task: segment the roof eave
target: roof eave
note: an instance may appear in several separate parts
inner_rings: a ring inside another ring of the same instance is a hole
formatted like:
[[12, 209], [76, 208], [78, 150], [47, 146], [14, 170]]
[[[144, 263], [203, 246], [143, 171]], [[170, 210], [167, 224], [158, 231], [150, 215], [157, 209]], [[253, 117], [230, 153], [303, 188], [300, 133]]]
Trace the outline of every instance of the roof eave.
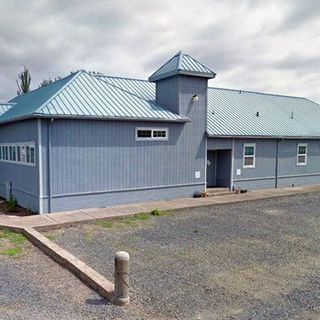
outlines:
[[213, 72], [211, 73], [198, 72], [181, 70], [175, 70], [170, 72], [158, 75], [153, 76], [152, 74], [148, 79], [151, 82], [155, 82], [159, 80], [160, 80], [177, 75], [184, 75], [200, 77], [211, 79], [216, 77], [216, 73]]
[[296, 139], [300, 140], [313, 139], [320, 139], [320, 136], [291, 136], [271, 135], [218, 135], [208, 134], [207, 132], [207, 137], [210, 138], [224, 138], [243, 139], [288, 139], [292, 140]]
[[0, 121], [0, 125], [16, 122], [32, 119], [42, 118], [43, 119], [64, 119], [85, 120], [89, 120], [112, 121], [136, 121], [140, 122], [144, 121], [149, 122], [161, 122], [184, 123], [192, 121], [188, 118], [179, 118], [175, 119], [165, 118], [145, 118], [123, 117], [109, 117], [97, 116], [93, 116], [61, 115], [51, 115], [37, 114], [28, 115], [14, 118], [8, 120]]

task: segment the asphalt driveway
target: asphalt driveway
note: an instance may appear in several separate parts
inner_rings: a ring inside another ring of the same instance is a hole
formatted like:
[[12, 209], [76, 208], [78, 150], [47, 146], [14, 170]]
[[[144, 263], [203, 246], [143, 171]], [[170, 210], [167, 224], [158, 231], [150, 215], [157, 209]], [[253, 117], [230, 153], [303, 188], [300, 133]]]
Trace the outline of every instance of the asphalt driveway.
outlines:
[[[155, 319], [320, 319], [320, 193], [283, 198], [183, 210], [161, 216], [148, 216], [142, 215], [138, 218], [89, 225], [50, 232], [49, 236], [60, 245], [74, 254], [111, 280], [113, 279], [113, 265], [114, 253], [118, 250], [127, 250], [131, 256], [132, 305], [123, 309], [104, 302], [94, 293], [71, 275], [33, 248], [26, 257], [16, 260], [0, 257], [1, 290], [0, 299], [0, 310], [5, 319], [43, 319], [44, 314], [49, 315], [47, 319], [59, 319]], [[22, 313], [30, 317], [21, 317]]]

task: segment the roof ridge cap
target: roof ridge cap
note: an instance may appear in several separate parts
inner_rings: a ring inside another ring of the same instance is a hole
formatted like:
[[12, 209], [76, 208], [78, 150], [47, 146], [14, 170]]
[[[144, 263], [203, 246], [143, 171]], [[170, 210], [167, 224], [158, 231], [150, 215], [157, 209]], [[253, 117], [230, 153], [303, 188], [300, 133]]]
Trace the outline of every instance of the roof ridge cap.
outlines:
[[[58, 95], [72, 82], [79, 77], [79, 75], [83, 73], [87, 73], [87, 72], [83, 70], [79, 70], [74, 74], [73, 75], [69, 81], [65, 84], [54, 94], [48, 99], [39, 107], [32, 113], [35, 114], [39, 113], [42, 108], [50, 102]], [[60, 80], [62, 80], [61, 78]]]
[[177, 69], [180, 70], [181, 70], [183, 57], [182, 51], [180, 51], [176, 54], [179, 55]]
[[95, 77], [98, 78], [112, 78], [117, 79], [132, 80], [146, 82], [152, 84], [152, 82], [151, 82], [146, 79], [142, 79], [126, 77], [118, 76], [112, 76], [103, 74], [101, 75], [90, 75]]
[[214, 87], [208, 87], [208, 89], [220, 90], [235, 91], [235, 92], [248, 93], [264, 95], [269, 96], [274, 96], [290, 98], [301, 99], [305, 99], [309, 100], [307, 98], [299, 96], [295, 96], [280, 94], [263, 92], [246, 90], [238, 89]]

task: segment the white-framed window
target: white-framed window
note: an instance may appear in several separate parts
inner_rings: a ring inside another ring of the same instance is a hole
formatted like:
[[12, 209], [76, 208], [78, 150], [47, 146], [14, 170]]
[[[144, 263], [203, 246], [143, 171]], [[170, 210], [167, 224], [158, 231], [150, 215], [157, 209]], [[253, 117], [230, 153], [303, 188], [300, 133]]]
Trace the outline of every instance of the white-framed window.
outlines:
[[307, 143], [299, 143], [297, 147], [297, 165], [299, 166], [308, 164], [307, 163], [307, 147], [308, 147]]
[[0, 162], [5, 162], [18, 164], [31, 166], [35, 166], [36, 161], [35, 156], [35, 143], [33, 142], [20, 142], [22, 143], [16, 142], [18, 143], [0, 143]]
[[255, 160], [256, 144], [244, 144], [243, 149], [243, 168], [255, 168]]
[[136, 128], [136, 140], [139, 141], [146, 141], [150, 140], [157, 141], [167, 141], [168, 139], [168, 128]]

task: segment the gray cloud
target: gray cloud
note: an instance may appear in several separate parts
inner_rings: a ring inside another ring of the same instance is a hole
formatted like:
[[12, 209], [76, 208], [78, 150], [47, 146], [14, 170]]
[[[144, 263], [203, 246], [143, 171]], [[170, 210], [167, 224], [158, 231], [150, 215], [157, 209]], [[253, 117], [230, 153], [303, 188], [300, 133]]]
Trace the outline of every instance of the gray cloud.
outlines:
[[258, 0], [228, 1], [211, 0], [189, 1], [187, 6], [185, 1], [127, 0], [108, 1], [60, 0], [45, 0], [13, 1], [5, 0], [0, 2], [0, 11], [2, 15], [0, 22], [0, 101], [5, 101], [13, 97], [16, 92], [15, 79], [24, 66], [30, 67], [33, 79], [32, 85], [35, 89], [43, 78], [68, 75], [71, 70], [83, 69], [100, 71], [106, 74], [142, 78], [146, 78], [163, 63], [181, 49], [192, 55], [218, 73], [218, 77], [209, 84], [214, 86], [239, 88], [306, 96], [320, 101], [319, 82], [319, 55], [316, 49], [320, 47], [319, 27], [320, 5], [316, 0], [297, 1], [289, 0], [272, 0], [267, 2]]

